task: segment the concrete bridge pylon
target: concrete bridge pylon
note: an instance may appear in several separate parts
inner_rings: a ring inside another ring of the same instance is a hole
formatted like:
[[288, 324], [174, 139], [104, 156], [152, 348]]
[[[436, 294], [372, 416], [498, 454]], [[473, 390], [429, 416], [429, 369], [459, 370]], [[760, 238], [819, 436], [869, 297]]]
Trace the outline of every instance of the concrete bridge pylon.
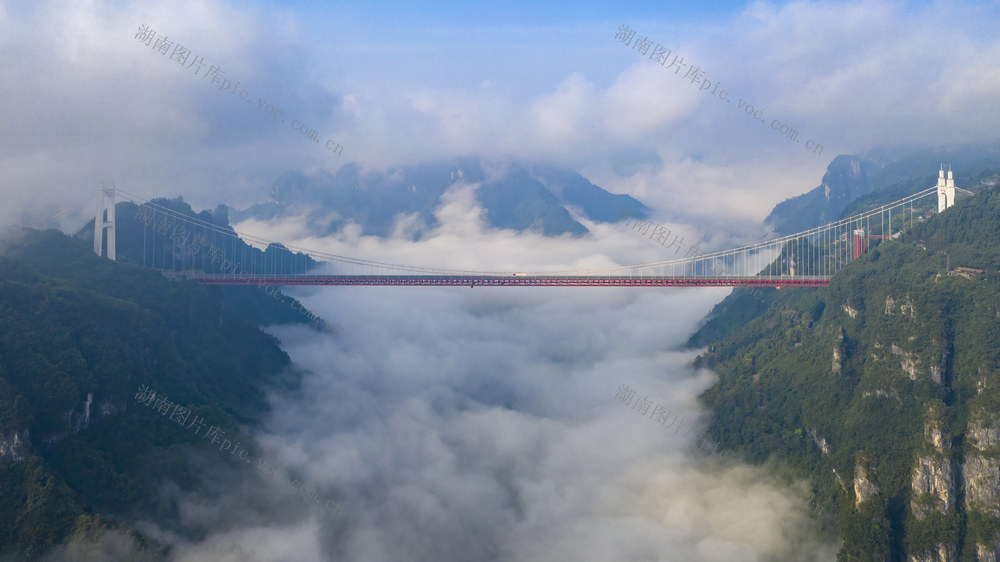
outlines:
[[97, 190], [97, 211], [95, 217], [94, 240], [94, 251], [100, 257], [103, 252], [104, 232], [107, 231], [107, 258], [116, 261], [115, 207], [115, 189], [113, 181], [109, 187], [103, 183]]

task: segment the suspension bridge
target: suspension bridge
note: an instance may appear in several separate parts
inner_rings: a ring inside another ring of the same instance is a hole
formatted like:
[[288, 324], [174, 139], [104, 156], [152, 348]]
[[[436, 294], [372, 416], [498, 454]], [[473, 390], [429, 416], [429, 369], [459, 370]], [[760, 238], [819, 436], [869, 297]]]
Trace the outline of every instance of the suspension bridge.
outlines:
[[[115, 260], [117, 245], [128, 244], [130, 254], [143, 266], [157, 268], [170, 277], [187, 279], [210, 285], [288, 286], [293, 285], [380, 286], [565, 286], [696, 287], [823, 287], [836, 272], [881, 242], [899, 237], [916, 222], [935, 212], [932, 197], [937, 194], [937, 212], [942, 212], [954, 204], [955, 190], [972, 193], [954, 186], [951, 169], [946, 179], [942, 166], [937, 185], [889, 203], [825, 225], [741, 247], [651, 263], [580, 270], [537, 272], [502, 272], [453, 270], [377, 262], [287, 245], [233, 230], [224, 219], [222, 224], [179, 211], [164, 200], [147, 201], [124, 190], [106, 186], [99, 189], [94, 235], [94, 251], [101, 256], [106, 239], [108, 257]], [[116, 229], [115, 202], [120, 195], [135, 205], [135, 221], [125, 221]], [[128, 232], [126, 239], [116, 241], [116, 231], [137, 223], [142, 232]]]

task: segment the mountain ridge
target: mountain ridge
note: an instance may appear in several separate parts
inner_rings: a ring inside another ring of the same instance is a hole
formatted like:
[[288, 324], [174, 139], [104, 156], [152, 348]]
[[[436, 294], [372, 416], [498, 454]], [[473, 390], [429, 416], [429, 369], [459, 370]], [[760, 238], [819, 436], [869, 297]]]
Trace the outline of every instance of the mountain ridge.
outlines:
[[[929, 220], [916, 222], [900, 239], [875, 241], [866, 254], [835, 274], [827, 288], [761, 291], [740, 324], [727, 332], [691, 340], [708, 347], [695, 363], [712, 368], [720, 378], [701, 398], [714, 413], [708, 432], [723, 447], [754, 463], [774, 462], [791, 477], [810, 479], [816, 499], [832, 512], [843, 541], [837, 560], [995, 560], [1000, 554], [1000, 249], [1000, 188], [988, 187]], [[968, 267], [973, 273], [949, 271], [947, 265]], [[995, 186], [1000, 172], [989, 177]]]
[[612, 194], [573, 171], [546, 164], [501, 163], [487, 162], [475, 157], [460, 158], [391, 168], [383, 172], [363, 172], [358, 164], [347, 164], [333, 174], [322, 170], [309, 175], [296, 171], [285, 171], [271, 186], [267, 201], [242, 210], [230, 208], [230, 216], [237, 222], [248, 219], [269, 220], [285, 216], [304, 214], [310, 226], [321, 236], [335, 232], [350, 222], [359, 223], [367, 234], [392, 237], [398, 219], [403, 216], [415, 216], [417, 227], [411, 236], [415, 239], [438, 224], [433, 212], [440, 205], [442, 195], [455, 184], [478, 185], [475, 198], [485, 211], [485, 223], [492, 228], [539, 232], [547, 236], [582, 236], [589, 230], [573, 217], [568, 209], [573, 208], [590, 220], [598, 222], [615, 222], [621, 218], [615, 214], [622, 208], [633, 208], [642, 219], [648, 217], [649, 208], [630, 195]]
[[845, 209], [854, 201], [871, 193], [899, 184], [911, 184], [915, 180], [922, 180], [923, 188], [936, 185], [936, 174], [940, 165], [949, 165], [955, 170], [957, 186], [987, 168], [1000, 168], [1000, 142], [993, 142], [918, 148], [912, 147], [882, 147], [874, 148], [861, 155], [837, 155], [827, 168], [820, 185], [801, 195], [784, 200], [775, 206], [764, 222], [780, 235], [791, 234], [834, 221], [844, 216]]

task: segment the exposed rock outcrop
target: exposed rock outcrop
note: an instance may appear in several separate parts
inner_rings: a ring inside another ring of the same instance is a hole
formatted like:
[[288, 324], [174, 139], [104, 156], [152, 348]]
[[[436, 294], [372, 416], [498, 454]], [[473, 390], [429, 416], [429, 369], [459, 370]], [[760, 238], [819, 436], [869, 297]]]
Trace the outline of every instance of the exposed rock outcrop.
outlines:
[[866, 501], [872, 496], [879, 493], [879, 489], [871, 480], [865, 467], [860, 463], [856, 465], [853, 483], [853, 487], [855, 495], [855, 506], [858, 507], [862, 503]]
[[837, 374], [841, 373], [842, 366], [844, 334], [842, 327], [838, 332], [838, 333], [833, 351], [832, 368], [832, 372]]
[[904, 351], [901, 347], [893, 343], [890, 346], [890, 350], [892, 354], [901, 356], [901, 368], [911, 380], [917, 380], [917, 376], [919, 372], [920, 360], [916, 353], [908, 352]]
[[900, 304], [900, 310], [901, 314], [910, 316], [911, 317], [915, 317], [915, 309], [909, 296], [907, 296], [902, 304]]
[[862, 392], [862, 397], [869, 398], [867, 397], [889, 398], [893, 398], [898, 402], [902, 402], [899, 395], [895, 388], [891, 388], [888, 390], [880, 389], [876, 389], [872, 391], [866, 391]]
[[825, 455], [829, 454], [830, 450], [829, 444], [825, 438], [819, 436], [814, 427], [807, 430], [808, 435], [812, 438], [814, 442], [823, 454]]
[[23, 462], [26, 457], [29, 445], [29, 438], [30, 430], [26, 429], [20, 430], [0, 430], [0, 463], [9, 462]]
[[909, 560], [912, 562], [948, 562], [957, 560], [957, 552], [955, 548], [944, 545], [939, 545], [937, 549], [920, 553], [910, 555]]
[[[911, 493], [910, 509], [916, 521], [922, 521], [935, 512], [945, 515], [954, 513], [956, 495], [955, 484], [957, 475], [953, 465], [951, 436], [943, 426], [941, 408], [933, 406], [928, 409], [924, 430], [924, 445], [925, 453], [919, 455], [911, 476]], [[926, 551], [911, 553], [909, 559], [914, 562], [950, 562], [957, 561], [957, 544], [936, 544]]]
[[899, 301], [887, 295], [885, 305], [885, 315], [894, 315], [898, 309], [899, 315], [914, 317], [915, 315], [915, 310], [912, 301], [908, 295]]
[[911, 476], [911, 489], [913, 493], [911, 509], [917, 519], [922, 521], [932, 510], [944, 514], [954, 510], [955, 500], [954, 478], [951, 453], [951, 436], [943, 431], [939, 420], [931, 420], [925, 426], [925, 439], [933, 448], [933, 452], [928, 455], [920, 456]]
[[[995, 520], [1000, 518], [1000, 417], [995, 413], [991, 416], [980, 411], [979, 415], [973, 415], [966, 430], [966, 460], [962, 467], [965, 487], [965, 506], [967, 513], [977, 512]], [[973, 537], [978, 561], [1000, 562], [1000, 535], [991, 537]]]

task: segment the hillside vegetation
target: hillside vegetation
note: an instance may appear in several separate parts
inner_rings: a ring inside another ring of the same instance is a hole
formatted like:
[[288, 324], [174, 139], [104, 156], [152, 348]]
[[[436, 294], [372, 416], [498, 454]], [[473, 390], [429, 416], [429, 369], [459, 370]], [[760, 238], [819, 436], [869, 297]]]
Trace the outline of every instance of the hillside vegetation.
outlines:
[[[73, 536], [88, 536], [107, 528], [128, 529], [136, 518], [149, 517], [170, 527], [175, 508], [156, 493], [165, 481], [181, 490], [212, 495], [191, 459], [208, 446], [203, 439], [134, 400], [142, 385], [156, 390], [162, 399], [191, 407], [191, 415], [232, 431], [254, 424], [267, 409], [265, 389], [295, 383], [287, 373], [289, 360], [274, 338], [258, 329], [261, 324], [306, 322], [303, 316], [255, 288], [220, 288], [168, 280], [158, 272], [97, 257], [88, 244], [56, 232], [26, 230], [6, 240], [0, 260], [0, 499], [0, 553], [33, 559]], [[164, 554], [166, 547], [133, 535], [148, 544], [150, 556]], [[210, 459], [219, 464], [236, 462], [219, 453]], [[181, 536], [197, 531], [177, 529]]]
[[[901, 239], [881, 241], [835, 276], [825, 289], [785, 289], [737, 293], [691, 341], [709, 347], [699, 361], [717, 371], [720, 381], [702, 396], [715, 413], [709, 432], [721, 445], [761, 464], [775, 458], [795, 475], [811, 479], [818, 500], [832, 510], [844, 540], [839, 560], [995, 560], [1000, 554], [1000, 219], [1000, 190], [991, 187], [926, 221], [917, 221]], [[984, 270], [967, 276], [949, 274], [947, 264]]]

